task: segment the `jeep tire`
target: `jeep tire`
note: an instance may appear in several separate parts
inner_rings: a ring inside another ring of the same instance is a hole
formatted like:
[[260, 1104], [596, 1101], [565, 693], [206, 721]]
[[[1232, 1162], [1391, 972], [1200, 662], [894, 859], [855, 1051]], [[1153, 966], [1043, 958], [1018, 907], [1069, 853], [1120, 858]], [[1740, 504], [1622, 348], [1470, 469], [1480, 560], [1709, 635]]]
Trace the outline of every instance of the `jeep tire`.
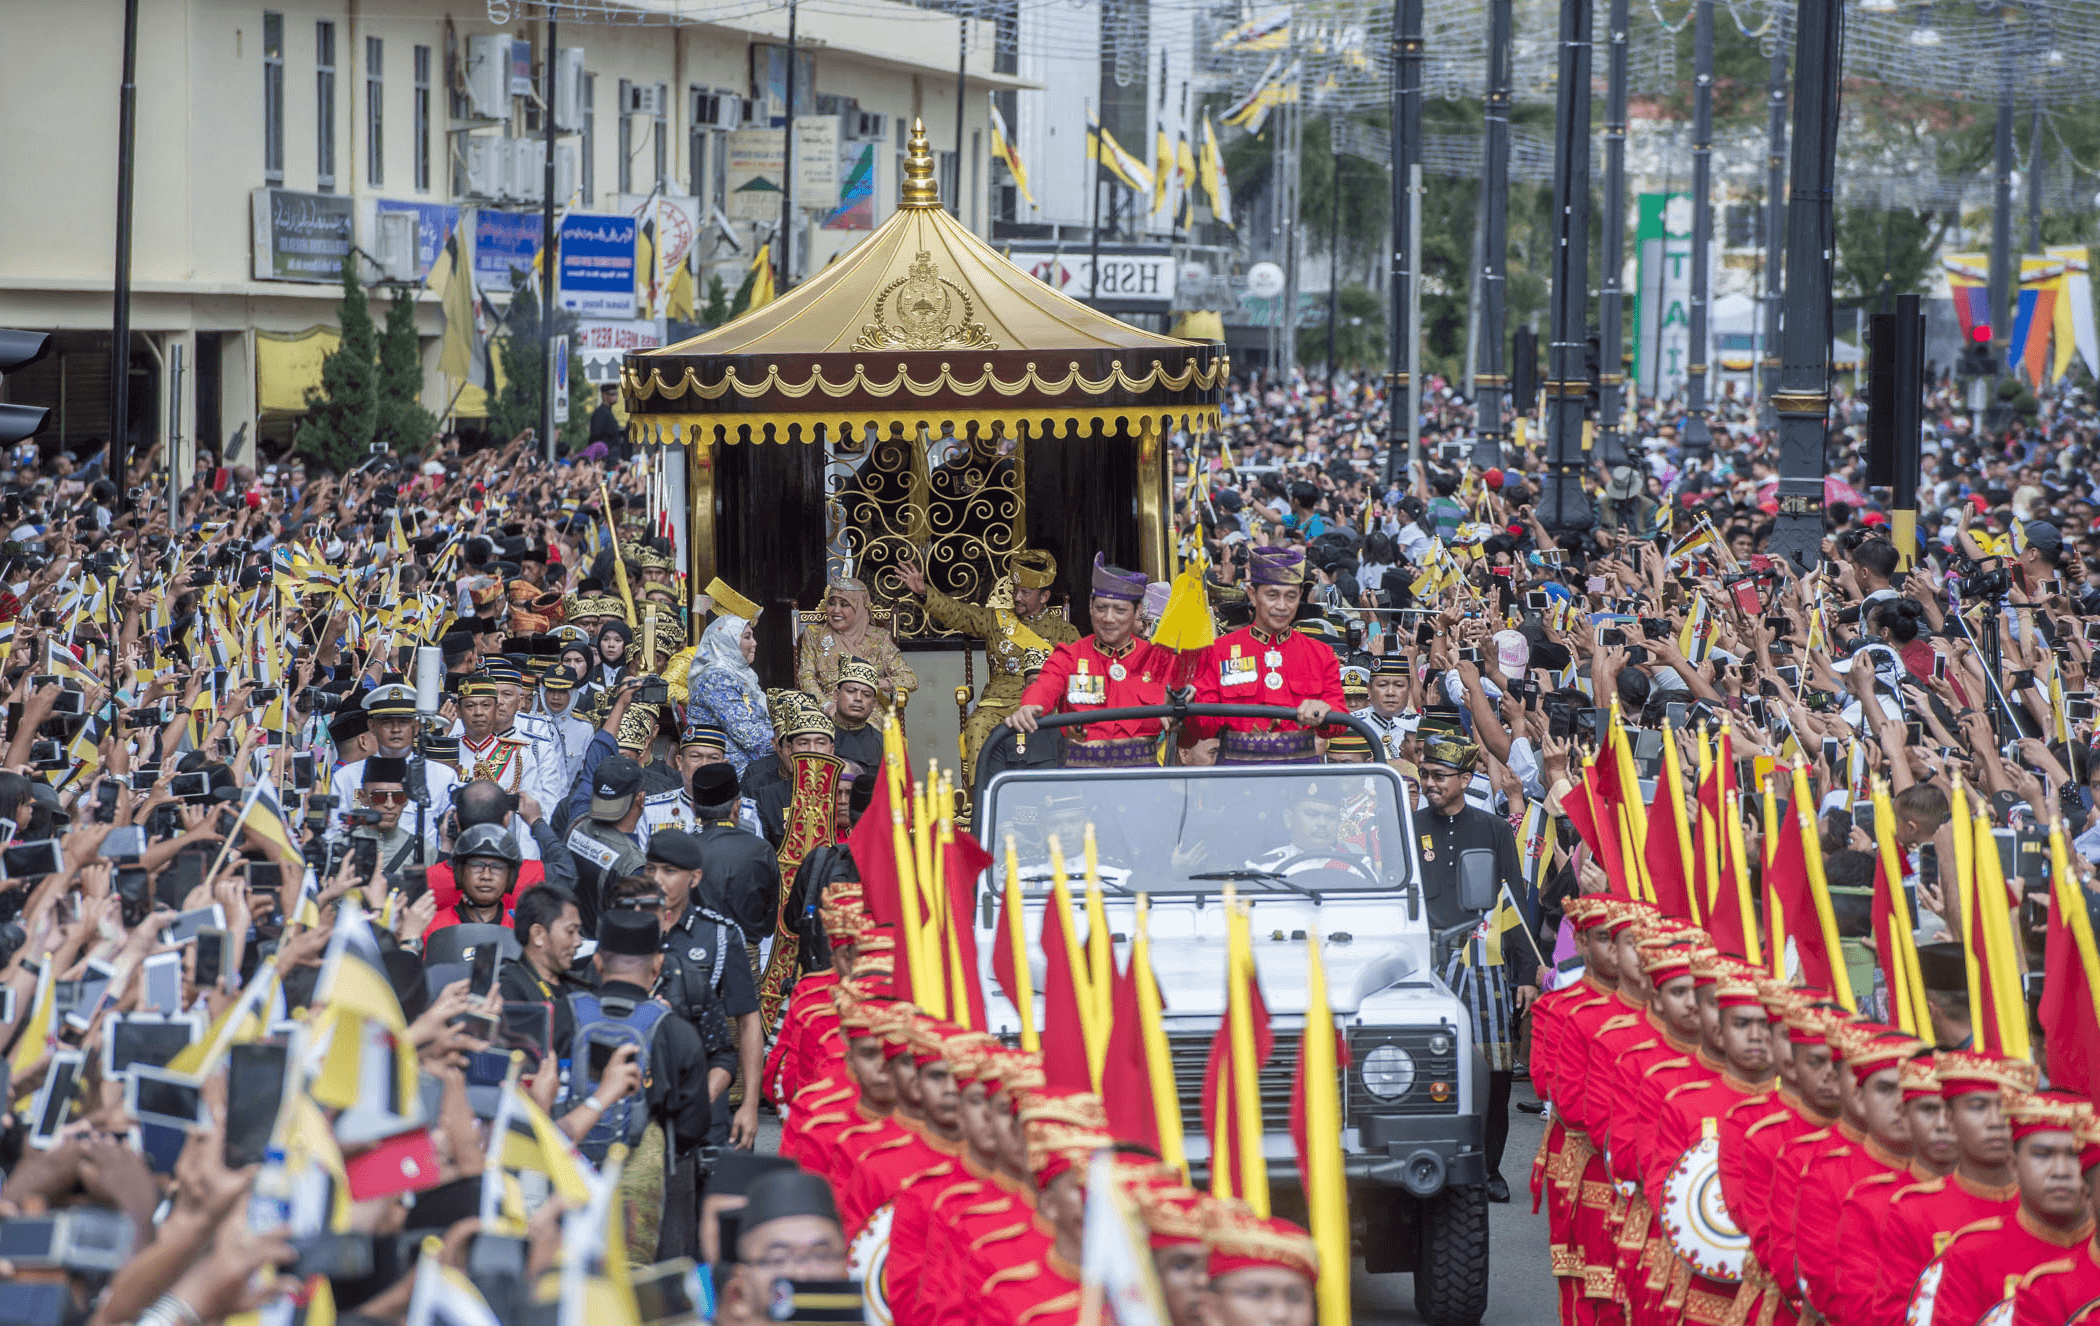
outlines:
[[1422, 1204], [1419, 1231], [1419, 1254], [1414, 1273], [1414, 1304], [1427, 1326], [1477, 1326], [1484, 1316], [1488, 1298], [1489, 1248], [1488, 1204], [1485, 1189], [1478, 1186], [1450, 1187]]

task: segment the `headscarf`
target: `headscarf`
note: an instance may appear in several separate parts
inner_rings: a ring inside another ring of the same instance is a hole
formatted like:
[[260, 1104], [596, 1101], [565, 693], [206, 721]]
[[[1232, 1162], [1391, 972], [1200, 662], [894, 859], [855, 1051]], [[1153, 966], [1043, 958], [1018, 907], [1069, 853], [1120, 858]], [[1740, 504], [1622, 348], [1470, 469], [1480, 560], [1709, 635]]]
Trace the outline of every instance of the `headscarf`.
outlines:
[[845, 576], [834, 576], [827, 582], [828, 595], [837, 595], [852, 604], [857, 620], [851, 630], [837, 630], [827, 627], [836, 640], [852, 652], [858, 653], [872, 624], [871, 594], [867, 586], [857, 578]]
[[746, 619], [732, 615], [721, 615], [705, 628], [689, 671], [688, 694], [697, 694], [701, 677], [705, 674], [726, 677], [747, 693], [762, 713], [764, 708], [763, 689], [755, 672], [742, 653], [741, 638], [750, 625]]
[[[623, 621], [616, 620], [608, 622], [602, 627], [593, 643], [592, 663], [594, 672], [601, 672], [609, 677], [611, 673], [623, 667], [630, 661], [634, 651], [634, 631]], [[617, 635], [622, 643], [622, 649], [618, 662], [606, 663], [602, 650], [603, 642], [610, 635]]]

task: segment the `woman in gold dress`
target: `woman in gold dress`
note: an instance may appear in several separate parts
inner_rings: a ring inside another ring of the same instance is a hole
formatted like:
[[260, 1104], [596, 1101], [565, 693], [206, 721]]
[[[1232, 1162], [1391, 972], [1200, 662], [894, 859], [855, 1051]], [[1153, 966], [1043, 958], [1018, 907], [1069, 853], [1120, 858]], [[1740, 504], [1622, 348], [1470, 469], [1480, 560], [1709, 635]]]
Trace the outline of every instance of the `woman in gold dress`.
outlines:
[[878, 690], [883, 699], [902, 707], [919, 682], [888, 631], [872, 623], [870, 590], [860, 580], [841, 576], [830, 580], [825, 603], [825, 622], [804, 631], [798, 647], [797, 686], [821, 705], [829, 704], [836, 688], [840, 666], [849, 658], [862, 659], [876, 667], [879, 678]]

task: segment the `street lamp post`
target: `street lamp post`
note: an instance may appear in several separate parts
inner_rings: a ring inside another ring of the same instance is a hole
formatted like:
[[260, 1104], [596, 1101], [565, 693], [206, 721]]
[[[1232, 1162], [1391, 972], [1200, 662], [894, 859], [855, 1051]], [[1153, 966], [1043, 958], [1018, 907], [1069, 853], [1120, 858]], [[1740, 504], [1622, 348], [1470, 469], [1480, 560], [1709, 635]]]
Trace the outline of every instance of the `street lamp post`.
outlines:
[[1628, 62], [1629, 0], [1610, 0], [1608, 24], [1609, 41], [1605, 145], [1604, 228], [1599, 299], [1600, 348], [1599, 405], [1600, 416], [1596, 439], [1597, 461], [1607, 466], [1624, 463], [1623, 421], [1625, 408], [1623, 267], [1624, 263], [1626, 176], [1625, 152], [1628, 115]]
[[1483, 469], [1501, 466], [1506, 378], [1503, 369], [1506, 297], [1507, 207], [1511, 92], [1510, 51], [1513, 22], [1512, 0], [1490, 0], [1485, 113], [1484, 165], [1480, 263], [1481, 325], [1478, 368], [1475, 374], [1477, 433], [1473, 464]]
[[1776, 426], [1777, 420], [1769, 401], [1780, 362], [1776, 348], [1781, 323], [1783, 234], [1786, 211], [1785, 188], [1787, 92], [1787, 62], [1783, 28], [1775, 23], [1768, 78], [1768, 147], [1765, 210], [1762, 309], [1756, 362], [1758, 367], [1757, 396], [1760, 402], [1759, 427], [1768, 430]]
[[1549, 379], [1545, 385], [1547, 404], [1547, 452], [1539, 512], [1541, 523], [1551, 534], [1578, 533], [1594, 526], [1594, 510], [1582, 483], [1586, 459], [1582, 444], [1587, 392], [1584, 359], [1587, 329], [1592, 0], [1561, 0], [1560, 7], [1552, 241], [1549, 306], [1550, 328]]
[[558, 62], [556, 41], [557, 25], [551, 9], [544, 29], [542, 122], [544, 150], [543, 174], [542, 239], [544, 260], [540, 285], [541, 377], [540, 441], [546, 459], [551, 465], [556, 455], [555, 407], [554, 324], [559, 285], [556, 179], [556, 137], [555, 106]]
[[1390, 267], [1389, 366], [1387, 376], [1388, 433], [1384, 480], [1389, 486], [1401, 479], [1403, 447], [1407, 445], [1410, 387], [1408, 370], [1409, 286], [1414, 277], [1407, 264], [1411, 168], [1421, 161], [1421, 64], [1423, 53], [1423, 0], [1394, 0], [1394, 35], [1392, 41], [1394, 73], [1391, 113], [1392, 178], [1391, 182], [1392, 248]]
[[1829, 405], [1832, 200], [1839, 93], [1839, 54], [1843, 20], [1841, 0], [1801, 0], [1797, 13], [1792, 155], [1787, 213], [1785, 300], [1779, 382], [1771, 398], [1779, 428], [1778, 513], [1770, 543], [1773, 552], [1790, 558], [1802, 575], [1819, 563], [1824, 529], [1827, 418]]
[[[125, 0], [119, 109], [112, 336], [110, 353], [111, 431], [108, 446], [108, 477], [117, 491], [111, 507], [113, 514], [123, 514], [130, 505], [127, 482], [129, 430], [129, 361], [132, 231], [134, 188], [138, 0]], [[177, 458], [171, 453], [167, 459], [172, 471]]]
[[1712, 224], [1711, 173], [1712, 133], [1712, 95], [1714, 51], [1713, 0], [1695, 0], [1695, 69], [1693, 143], [1693, 222], [1690, 293], [1690, 361], [1687, 367], [1687, 416], [1684, 434], [1684, 470], [1690, 474], [1711, 456], [1711, 436], [1708, 418], [1709, 267]]

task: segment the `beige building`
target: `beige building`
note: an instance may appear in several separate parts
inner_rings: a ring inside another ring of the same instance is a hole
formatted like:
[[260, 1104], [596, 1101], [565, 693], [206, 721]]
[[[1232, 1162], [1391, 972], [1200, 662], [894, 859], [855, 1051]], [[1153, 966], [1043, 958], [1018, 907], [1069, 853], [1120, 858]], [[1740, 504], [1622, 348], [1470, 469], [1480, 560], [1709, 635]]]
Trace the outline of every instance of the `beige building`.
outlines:
[[[421, 283], [455, 231], [470, 242], [481, 287], [500, 308], [514, 268], [530, 266], [540, 236], [545, 18], [555, 11], [557, 194], [603, 251], [579, 242], [577, 279], [601, 288], [578, 297], [586, 344], [631, 345], [658, 332], [647, 297], [623, 303], [617, 287], [619, 226], [597, 227], [580, 219], [658, 214], [689, 246], [702, 300], [712, 275], [734, 293], [756, 249], [779, 229], [787, 62], [785, 9], [678, 0], [487, 0], [450, 7], [413, 0], [140, 0], [129, 408], [134, 445], [172, 437], [180, 448], [249, 457], [256, 439], [284, 440], [334, 326], [341, 256], [355, 246], [368, 279], [394, 282], [418, 300], [430, 409], [472, 406], [436, 368], [441, 306]], [[122, 3], [0, 0], [0, 180], [0, 325], [56, 333], [49, 356], [0, 384], [0, 399], [54, 407], [43, 438], [77, 448], [107, 436]], [[986, 92], [1029, 86], [1012, 75], [1011, 28], [888, 0], [799, 0], [796, 107], [795, 271], [813, 272], [894, 210], [905, 131], [921, 115], [942, 154], [944, 199], [961, 189], [960, 220], [985, 234], [994, 200]], [[959, 57], [963, 68], [962, 155], [955, 158]], [[644, 209], [652, 193], [677, 206]]]

